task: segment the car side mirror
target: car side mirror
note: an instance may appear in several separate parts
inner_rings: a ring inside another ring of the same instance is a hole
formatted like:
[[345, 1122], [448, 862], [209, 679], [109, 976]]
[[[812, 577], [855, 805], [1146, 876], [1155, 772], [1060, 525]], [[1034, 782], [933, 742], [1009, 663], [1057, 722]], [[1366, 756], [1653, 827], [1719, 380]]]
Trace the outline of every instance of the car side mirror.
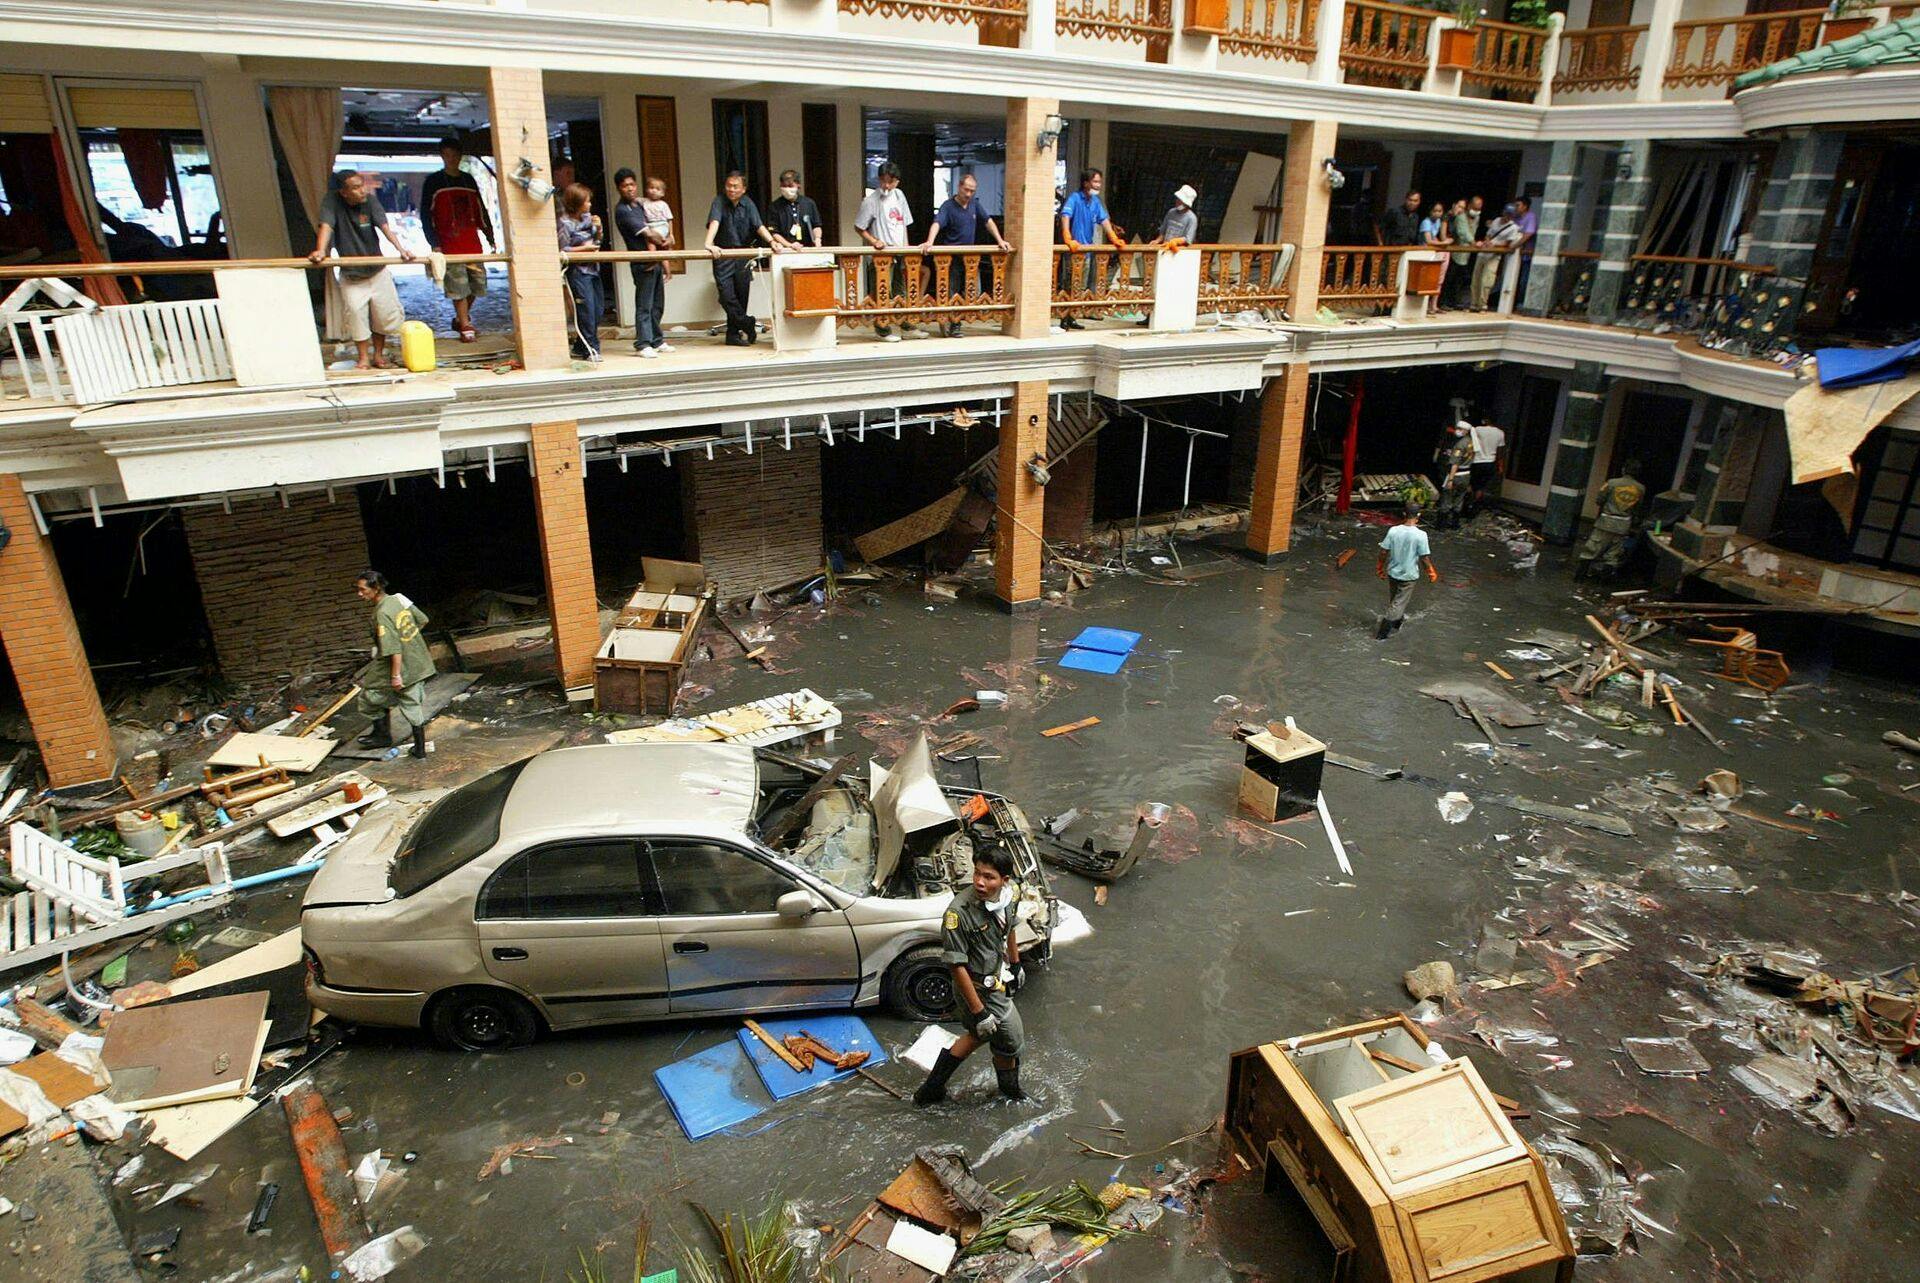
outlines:
[[817, 911], [820, 907], [814, 895], [807, 890], [795, 890], [781, 895], [776, 902], [776, 911], [781, 918], [792, 920], [804, 919]]

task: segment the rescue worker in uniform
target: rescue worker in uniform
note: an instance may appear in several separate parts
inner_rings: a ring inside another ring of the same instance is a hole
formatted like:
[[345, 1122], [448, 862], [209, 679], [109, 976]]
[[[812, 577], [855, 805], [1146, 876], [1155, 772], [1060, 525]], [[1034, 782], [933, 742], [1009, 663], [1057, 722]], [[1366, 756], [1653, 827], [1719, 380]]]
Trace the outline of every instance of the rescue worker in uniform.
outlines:
[[1027, 1099], [1019, 1083], [1019, 1060], [1025, 1032], [1011, 996], [1025, 982], [1013, 931], [1017, 902], [1012, 855], [1002, 847], [993, 846], [976, 852], [972, 885], [954, 894], [942, 922], [943, 959], [952, 969], [958, 1018], [968, 1029], [949, 1049], [941, 1052], [925, 1083], [915, 1093], [914, 1104], [924, 1107], [945, 1100], [947, 1083], [963, 1061], [982, 1043], [990, 1046], [1000, 1094], [1015, 1102]]
[[1577, 555], [1576, 580], [1586, 578], [1597, 562], [1609, 574], [1618, 573], [1626, 551], [1628, 537], [1633, 531], [1639, 510], [1646, 497], [1645, 487], [1636, 477], [1640, 464], [1630, 460], [1620, 474], [1604, 483], [1599, 496], [1597, 518], [1590, 534]]
[[1471, 489], [1471, 467], [1474, 449], [1470, 426], [1463, 421], [1448, 430], [1450, 439], [1443, 442], [1436, 454], [1437, 461], [1442, 470], [1436, 524], [1438, 528], [1451, 530], [1460, 528], [1464, 506]]
[[394, 746], [390, 713], [397, 708], [411, 730], [413, 758], [426, 756], [424, 685], [436, 670], [422, 632], [429, 618], [404, 595], [389, 593], [386, 576], [370, 569], [356, 578], [356, 595], [375, 606], [372, 622], [373, 658], [358, 676], [360, 711], [373, 718], [373, 727], [358, 742], [367, 748]]

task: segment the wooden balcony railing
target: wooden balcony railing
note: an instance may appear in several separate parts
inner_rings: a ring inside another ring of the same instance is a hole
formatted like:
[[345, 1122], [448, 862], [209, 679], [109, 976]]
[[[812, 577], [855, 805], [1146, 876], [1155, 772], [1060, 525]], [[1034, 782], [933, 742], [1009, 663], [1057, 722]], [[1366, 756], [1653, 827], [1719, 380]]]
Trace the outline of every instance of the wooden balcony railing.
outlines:
[[1730, 18], [1676, 22], [1672, 58], [1663, 76], [1667, 87], [1730, 84], [1740, 74], [1818, 46], [1825, 8], [1807, 9]]
[[838, 321], [841, 325], [925, 321], [942, 323], [995, 319], [1012, 310], [1009, 275], [1010, 253], [988, 246], [950, 246], [924, 254], [916, 248], [884, 251], [865, 247], [834, 247], [819, 252], [833, 253], [838, 274]]
[[1558, 68], [1553, 85], [1555, 94], [1636, 88], [1641, 74], [1640, 57], [1644, 51], [1641, 41], [1648, 29], [1645, 24], [1625, 26], [1583, 28], [1563, 31]]
[[1324, 248], [1319, 297], [1327, 304], [1347, 303], [1392, 304], [1398, 299], [1400, 258], [1412, 247], [1398, 246], [1328, 246]]
[[1025, 27], [1028, 15], [1028, 0], [838, 0], [838, 12], [947, 22], [957, 24], [991, 25], [1003, 31], [1017, 32]]
[[1315, 31], [1321, 4], [1342, 2], [1338, 0], [1229, 0], [1228, 26], [1218, 41], [1220, 51], [1274, 59], [1310, 63], [1316, 55]]
[[1369, 0], [1348, 0], [1341, 28], [1340, 64], [1350, 82], [1418, 90], [1424, 78], [1427, 66], [1430, 35], [1436, 12]]
[[1195, 246], [1202, 254], [1199, 287], [1198, 310], [1202, 313], [1250, 310], [1261, 311], [1282, 307], [1290, 298], [1284, 275], [1291, 247], [1285, 245], [1220, 244]]
[[1173, 33], [1173, 0], [1058, 0], [1056, 11], [1056, 31], [1063, 35], [1078, 35], [1096, 39], [1152, 44], [1170, 40]]
[[1541, 28], [1481, 19], [1473, 28], [1475, 39], [1472, 65], [1463, 72], [1463, 82], [1482, 86], [1501, 96], [1531, 100], [1539, 88], [1549, 32]]
[[1154, 276], [1161, 250], [1155, 246], [1105, 246], [1074, 248], [1055, 246], [1051, 313], [1058, 317], [1084, 318], [1151, 311], [1154, 299]]

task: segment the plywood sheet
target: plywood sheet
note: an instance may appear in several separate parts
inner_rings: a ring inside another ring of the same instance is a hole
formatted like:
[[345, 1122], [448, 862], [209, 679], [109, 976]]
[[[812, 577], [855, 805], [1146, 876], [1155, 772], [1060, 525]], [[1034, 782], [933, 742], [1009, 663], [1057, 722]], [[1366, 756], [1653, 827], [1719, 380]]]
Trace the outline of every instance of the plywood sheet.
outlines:
[[242, 1095], [250, 1085], [268, 1033], [268, 993], [257, 992], [133, 1009], [119, 1013], [108, 1027], [101, 1056], [114, 1081], [108, 1096], [124, 1108], [138, 1110]]
[[266, 941], [204, 967], [188, 975], [167, 981], [167, 989], [175, 997], [278, 970], [301, 962], [301, 933], [297, 925]]
[[143, 1116], [154, 1125], [147, 1139], [183, 1161], [190, 1160], [256, 1110], [260, 1103], [245, 1095], [237, 1097], [168, 1107], [147, 1111]]
[[1843, 389], [1824, 388], [1816, 381], [1808, 383], [1787, 399], [1784, 409], [1794, 485], [1855, 472], [1852, 456], [1871, 431], [1920, 391], [1920, 374], [1911, 374], [1899, 380]]
[[855, 541], [856, 549], [865, 561], [875, 561], [924, 541], [947, 528], [968, 492], [966, 487], [958, 487], [932, 503], [906, 516], [858, 536]]
[[336, 746], [336, 741], [317, 737], [312, 738], [237, 732], [207, 760], [208, 765], [229, 768], [257, 768], [263, 757], [269, 765], [279, 766], [295, 773], [307, 773], [317, 768]]
[[[55, 1107], [62, 1108], [99, 1091], [102, 1087], [91, 1075], [70, 1062], [50, 1053], [40, 1053], [1, 1072], [10, 1072], [33, 1081]], [[25, 1127], [28, 1120], [23, 1114], [7, 1105], [0, 1103], [0, 1136], [8, 1135]]]
[[1469, 1060], [1457, 1060], [1337, 1099], [1334, 1104], [1351, 1141], [1389, 1196], [1395, 1198], [1526, 1156], [1527, 1150]]

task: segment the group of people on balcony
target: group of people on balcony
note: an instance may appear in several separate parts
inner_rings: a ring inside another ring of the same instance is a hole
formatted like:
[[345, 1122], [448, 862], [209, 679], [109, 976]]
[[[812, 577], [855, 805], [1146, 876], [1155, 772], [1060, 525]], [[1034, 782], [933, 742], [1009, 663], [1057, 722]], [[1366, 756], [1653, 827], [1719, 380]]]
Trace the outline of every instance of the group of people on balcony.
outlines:
[[1518, 257], [1516, 291], [1523, 291], [1540, 222], [1531, 198], [1522, 194], [1504, 206], [1496, 217], [1486, 220], [1484, 198], [1478, 194], [1456, 199], [1451, 205], [1438, 201], [1424, 206], [1421, 191], [1409, 190], [1401, 207], [1388, 210], [1380, 220], [1379, 235], [1381, 244], [1447, 251], [1437, 311], [1464, 309], [1486, 312], [1492, 304], [1503, 261], [1509, 253]]

